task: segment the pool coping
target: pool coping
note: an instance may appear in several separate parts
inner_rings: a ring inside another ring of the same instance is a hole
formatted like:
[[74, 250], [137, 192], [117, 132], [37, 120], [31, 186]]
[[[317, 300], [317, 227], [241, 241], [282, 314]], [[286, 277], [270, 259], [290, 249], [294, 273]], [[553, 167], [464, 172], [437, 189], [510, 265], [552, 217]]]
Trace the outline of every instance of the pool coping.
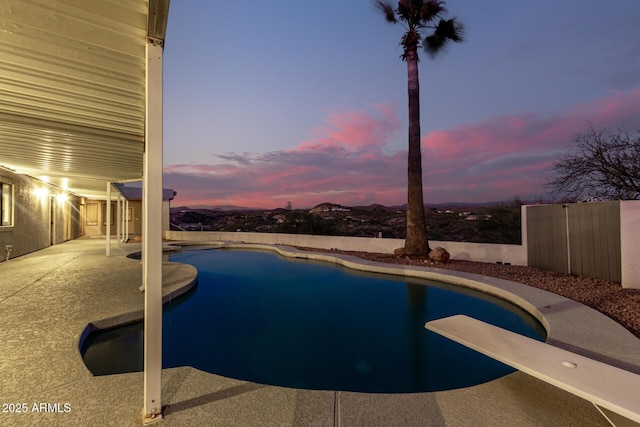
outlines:
[[[188, 264], [169, 262], [164, 261], [163, 264], [163, 275], [172, 267], [179, 270], [183, 277], [176, 281], [167, 283], [163, 280], [162, 293], [162, 302], [163, 306], [175, 299], [189, 292], [197, 285], [198, 277], [198, 272], [196, 268]], [[81, 350], [90, 334], [97, 331], [111, 329], [139, 322], [143, 320], [145, 311], [143, 308], [91, 321], [86, 326], [82, 331], [78, 343], [78, 349]], [[141, 252], [134, 252], [126, 256], [127, 258], [138, 259], [133, 256]], [[170, 253], [175, 253], [178, 251], [165, 251], [165, 254]]]

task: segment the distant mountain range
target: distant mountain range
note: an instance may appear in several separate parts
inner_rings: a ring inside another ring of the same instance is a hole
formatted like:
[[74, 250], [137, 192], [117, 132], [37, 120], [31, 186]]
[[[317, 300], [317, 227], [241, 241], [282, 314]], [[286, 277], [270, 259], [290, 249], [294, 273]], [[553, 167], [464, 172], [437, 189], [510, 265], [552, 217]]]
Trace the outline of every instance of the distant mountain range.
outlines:
[[[284, 208], [272, 208], [274, 209], [263, 208], [245, 207], [230, 205], [197, 205], [191, 207], [185, 206], [171, 207], [171, 213], [175, 213], [184, 210], [196, 211], [200, 210], [207, 211], [220, 211], [224, 212], [235, 211], [272, 211]], [[509, 200], [507, 201], [477, 202], [459, 202], [437, 203], [429, 203], [425, 204], [425, 208], [461, 208], [488, 207], [498, 205], [511, 205], [515, 200]], [[301, 209], [306, 210], [314, 209], [323, 205], [346, 208], [355, 208], [364, 210], [383, 209], [406, 210], [407, 204], [396, 206], [386, 206], [379, 204], [374, 204], [362, 206], [348, 206], [325, 202], [317, 205], [311, 208], [296, 208], [295, 210]], [[525, 201], [521, 201], [525, 204], [531, 204], [534, 202]]]
[[198, 209], [213, 211], [240, 211], [263, 210], [270, 210], [268, 209], [260, 208], [244, 207], [232, 205], [197, 205], [195, 206], [189, 206], [171, 207], [171, 212], [176, 211], [188, 209], [189, 210], [200, 210]]

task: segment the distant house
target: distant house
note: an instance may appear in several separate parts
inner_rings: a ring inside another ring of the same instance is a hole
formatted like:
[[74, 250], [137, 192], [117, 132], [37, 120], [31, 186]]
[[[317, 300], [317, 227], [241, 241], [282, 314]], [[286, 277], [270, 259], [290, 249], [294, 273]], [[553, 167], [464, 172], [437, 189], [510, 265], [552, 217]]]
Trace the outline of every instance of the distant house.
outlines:
[[351, 210], [350, 208], [344, 206], [332, 204], [330, 203], [323, 203], [321, 204], [316, 206], [309, 211], [309, 213], [314, 214], [316, 214], [326, 212], [334, 212], [338, 211], [347, 212]]

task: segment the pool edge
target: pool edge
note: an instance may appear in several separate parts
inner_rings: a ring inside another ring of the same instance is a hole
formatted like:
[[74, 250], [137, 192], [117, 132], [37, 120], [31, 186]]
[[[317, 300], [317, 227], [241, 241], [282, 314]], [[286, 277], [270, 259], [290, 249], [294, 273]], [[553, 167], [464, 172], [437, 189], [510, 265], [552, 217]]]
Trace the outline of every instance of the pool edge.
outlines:
[[[197, 285], [198, 279], [198, 273], [197, 269], [189, 264], [174, 262], [163, 262], [163, 277], [162, 302], [163, 306], [168, 303], [192, 290]], [[81, 332], [78, 341], [77, 347], [81, 357], [81, 351], [89, 334], [96, 331], [115, 328], [144, 320], [144, 309], [139, 309], [100, 319], [90, 321]], [[171, 270], [169, 276], [165, 278], [165, 270]]]
[[521, 308], [538, 320], [547, 333], [546, 343], [640, 374], [640, 340], [621, 325], [605, 315], [581, 303], [553, 293], [521, 283], [498, 278], [470, 273], [426, 267], [394, 265], [371, 261], [349, 255], [303, 251], [291, 246], [236, 242], [189, 242], [181, 241], [179, 245], [214, 245], [221, 249], [253, 249], [273, 251], [282, 256], [330, 262], [355, 270], [440, 281], [480, 291], [507, 301]]

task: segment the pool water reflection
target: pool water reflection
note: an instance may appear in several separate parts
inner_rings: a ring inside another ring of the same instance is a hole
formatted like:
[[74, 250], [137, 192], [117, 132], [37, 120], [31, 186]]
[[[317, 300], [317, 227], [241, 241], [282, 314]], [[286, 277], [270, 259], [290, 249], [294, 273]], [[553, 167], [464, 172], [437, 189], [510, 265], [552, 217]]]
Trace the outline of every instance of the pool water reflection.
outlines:
[[[167, 306], [163, 318], [163, 367], [187, 366], [229, 377], [261, 383], [299, 388], [391, 393], [445, 390], [479, 384], [513, 372], [509, 367], [424, 329], [426, 321], [457, 314], [465, 314], [524, 335], [541, 340], [545, 337], [544, 330], [534, 318], [514, 305], [479, 292], [442, 283], [389, 275], [363, 273], [321, 262], [283, 258], [272, 252], [216, 249], [184, 252], [170, 256], [172, 260], [194, 265], [200, 273], [196, 290]], [[85, 362], [95, 375], [142, 370], [142, 323], [91, 334], [81, 348]]]

